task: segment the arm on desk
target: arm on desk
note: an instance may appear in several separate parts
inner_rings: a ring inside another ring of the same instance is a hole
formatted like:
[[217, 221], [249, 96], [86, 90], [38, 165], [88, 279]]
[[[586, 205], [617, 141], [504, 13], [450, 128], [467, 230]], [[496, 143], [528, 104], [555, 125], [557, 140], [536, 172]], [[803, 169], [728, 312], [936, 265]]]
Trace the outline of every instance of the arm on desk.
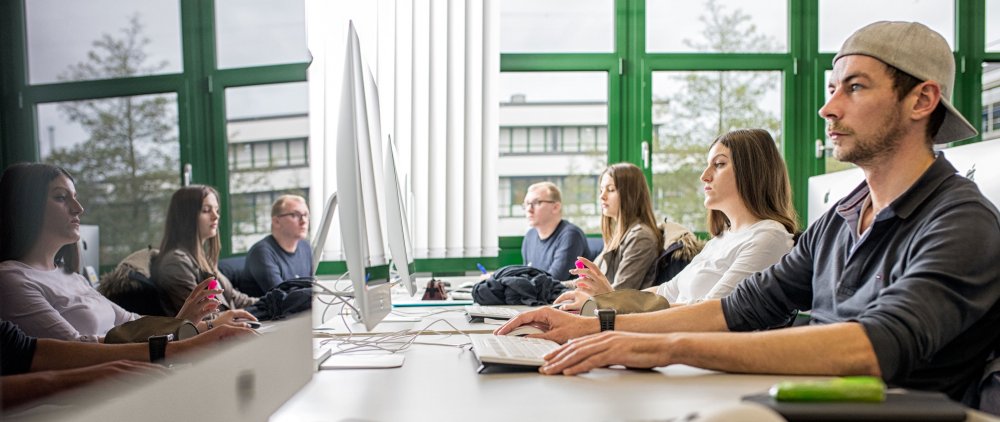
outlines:
[[647, 368], [678, 364], [685, 364], [708, 369], [742, 373], [840, 375], [881, 375], [877, 359], [871, 344], [863, 328], [858, 323], [839, 323], [822, 326], [810, 326], [748, 333], [710, 332], [678, 332], [658, 335], [615, 332], [606, 332], [574, 340], [546, 356], [546, 365], [540, 368], [541, 373], [572, 375], [600, 367], [618, 364], [630, 367]]

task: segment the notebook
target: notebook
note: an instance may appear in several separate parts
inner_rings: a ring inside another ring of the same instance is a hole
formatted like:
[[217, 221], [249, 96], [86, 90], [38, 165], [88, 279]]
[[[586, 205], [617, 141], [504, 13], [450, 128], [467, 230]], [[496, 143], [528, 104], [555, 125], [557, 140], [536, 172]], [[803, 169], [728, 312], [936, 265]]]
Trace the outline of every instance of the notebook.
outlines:
[[800, 402], [776, 401], [766, 393], [744, 396], [743, 400], [759, 403], [769, 407], [776, 411], [789, 421], [962, 421], [966, 419], [966, 411], [962, 405], [950, 400], [946, 395], [936, 392], [900, 391], [888, 391], [884, 403], [836, 402]]

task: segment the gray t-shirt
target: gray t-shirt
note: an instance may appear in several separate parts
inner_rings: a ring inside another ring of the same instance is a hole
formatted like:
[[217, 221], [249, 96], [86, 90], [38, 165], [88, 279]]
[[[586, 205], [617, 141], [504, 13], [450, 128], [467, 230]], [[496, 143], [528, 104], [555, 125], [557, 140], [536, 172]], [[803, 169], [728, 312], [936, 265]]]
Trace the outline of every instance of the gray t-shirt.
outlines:
[[568, 280], [574, 278], [569, 274], [569, 270], [575, 268], [575, 261], [578, 256], [586, 256], [588, 250], [587, 243], [584, 233], [580, 228], [562, 219], [552, 234], [546, 239], [540, 239], [536, 228], [531, 228], [525, 235], [521, 250], [524, 264], [548, 272], [555, 280]]
[[299, 240], [295, 252], [289, 253], [280, 247], [273, 235], [269, 235], [260, 241], [254, 244], [248, 252], [245, 263], [245, 273], [256, 290], [248, 287], [246, 293], [257, 296], [261, 296], [269, 290], [284, 281], [295, 278], [312, 276], [313, 266], [311, 245], [304, 240]]
[[984, 197], [974, 183], [956, 174], [955, 168], [940, 154], [930, 168], [904, 193], [876, 216], [868, 231], [859, 236], [857, 230], [861, 208], [870, 190], [865, 182], [809, 227], [790, 253], [773, 266], [741, 283], [721, 304], [730, 331], [760, 330], [783, 325], [794, 310], [811, 310], [812, 324], [856, 322], [862, 325], [874, 349], [884, 379], [891, 384], [913, 389], [942, 391], [958, 401], [971, 382], [978, 381], [990, 353], [1000, 344], [1000, 274], [996, 261], [996, 251], [1000, 250], [1000, 216], [995, 206]]

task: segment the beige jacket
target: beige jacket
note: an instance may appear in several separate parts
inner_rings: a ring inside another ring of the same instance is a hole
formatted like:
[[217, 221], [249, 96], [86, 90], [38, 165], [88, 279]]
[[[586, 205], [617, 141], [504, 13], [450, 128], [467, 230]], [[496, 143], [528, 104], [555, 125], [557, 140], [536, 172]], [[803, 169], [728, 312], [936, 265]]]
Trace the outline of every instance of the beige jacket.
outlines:
[[655, 229], [641, 224], [635, 224], [628, 231], [617, 249], [603, 252], [595, 262], [601, 269], [615, 290], [628, 289], [644, 289], [653, 286], [656, 268], [654, 264], [663, 248], [656, 240]]
[[[189, 295], [198, 284], [210, 275], [201, 273], [193, 257], [183, 250], [176, 249], [171, 251], [160, 253], [153, 261], [151, 270], [153, 282], [162, 290], [161, 301], [168, 315], [175, 315], [180, 309]], [[247, 295], [235, 289], [229, 280], [221, 273], [214, 274], [224, 290], [221, 300], [222, 304], [219, 309], [240, 309], [256, 303], [258, 299]]]

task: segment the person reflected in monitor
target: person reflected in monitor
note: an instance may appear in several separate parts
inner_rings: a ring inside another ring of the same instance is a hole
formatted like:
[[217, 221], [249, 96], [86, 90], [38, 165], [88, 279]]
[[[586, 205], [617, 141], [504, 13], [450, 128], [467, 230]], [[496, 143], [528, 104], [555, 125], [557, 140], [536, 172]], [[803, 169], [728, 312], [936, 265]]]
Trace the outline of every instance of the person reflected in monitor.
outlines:
[[524, 238], [521, 249], [523, 264], [548, 272], [555, 280], [569, 280], [573, 278], [568, 271], [574, 267], [576, 257], [587, 255], [588, 249], [586, 237], [581, 229], [563, 218], [562, 196], [558, 187], [550, 182], [542, 182], [529, 185], [523, 204], [526, 218], [530, 227]]
[[244, 272], [249, 278], [249, 283], [240, 286], [246, 294], [256, 296], [261, 296], [285, 280], [313, 276], [312, 271], [313, 266], [311, 245], [306, 240], [309, 234], [310, 214], [305, 198], [297, 195], [283, 195], [276, 199], [271, 208], [271, 234], [254, 244], [249, 250], [246, 258]]
[[222, 292], [213, 298], [219, 302], [219, 308], [225, 310], [241, 309], [256, 303], [258, 299], [235, 289], [230, 281], [218, 268], [220, 245], [218, 226], [220, 216], [219, 195], [213, 187], [201, 185], [193, 185], [181, 188], [172, 195], [168, 210], [159, 254], [151, 260], [151, 274], [153, 281], [161, 290], [161, 303], [168, 313], [179, 309], [183, 304], [184, 298], [198, 290], [198, 285], [217, 281]]
[[[932, 146], [974, 137], [978, 131], [949, 103], [955, 76], [955, 59], [945, 38], [918, 22], [875, 22], [851, 34], [835, 56], [828, 89], [829, 98], [819, 111], [838, 160], [854, 163], [864, 172], [865, 180], [811, 225], [792, 250], [776, 264], [745, 279], [728, 297], [653, 313], [622, 315], [604, 311], [604, 333], [598, 319], [544, 309], [521, 314], [496, 332], [501, 335], [522, 324], [546, 324], [551, 330], [538, 336], [568, 343], [548, 355], [540, 371], [546, 374], [576, 374], [609, 365], [646, 368], [678, 364], [738, 373], [880, 376], [891, 386], [943, 392], [955, 400], [979, 396], [980, 378], [1000, 339], [1000, 280], [995, 251], [1000, 250], [1000, 213], [972, 181], [959, 175], [942, 153], [935, 153]], [[797, 310], [810, 310], [810, 325], [785, 328]]]
[[[151, 363], [152, 356], [149, 343], [99, 344], [51, 339], [39, 339], [26, 334], [11, 321], [0, 321], [0, 353], [3, 357], [3, 363], [0, 369], [0, 380], [2, 396], [2, 409], [7, 409], [72, 389], [84, 387], [96, 382], [112, 380], [123, 382], [128, 375], [164, 375], [166, 370], [162, 365]], [[249, 328], [225, 325], [187, 339], [165, 343], [164, 363], [184, 362], [190, 352], [198, 350], [236, 338], [256, 335], [255, 331]]]
[[[673, 307], [727, 296], [743, 279], [774, 264], [792, 248], [794, 235], [797, 229], [797, 218], [791, 200], [791, 189], [786, 168], [774, 140], [767, 131], [760, 129], [739, 129], [721, 135], [710, 144], [705, 168], [700, 177], [704, 187], [709, 232], [712, 237], [684, 269], [670, 280], [645, 290], [664, 296]], [[562, 306], [562, 310], [579, 310], [585, 301], [593, 296], [613, 291], [611, 283], [595, 264], [581, 257], [586, 267], [572, 270], [573, 274], [586, 278], [586, 283], [580, 282], [576, 290], [567, 292], [556, 299], [556, 303], [572, 302]]]
[[[77, 247], [81, 217], [85, 210], [76, 193], [75, 181], [68, 171], [56, 166], [39, 163], [19, 163], [8, 167], [0, 178], [0, 318], [15, 323], [29, 335], [36, 337], [93, 342], [100, 341], [111, 328], [139, 318], [138, 314], [126, 311], [99, 293], [79, 272], [79, 252]], [[209, 324], [202, 318], [217, 311], [218, 303], [208, 297], [222, 292], [209, 289], [206, 282], [181, 297], [179, 305], [170, 313], [178, 318], [194, 321], [200, 331], [209, 330]], [[214, 325], [233, 323], [236, 318], [254, 318], [248, 312], [223, 312]]]

